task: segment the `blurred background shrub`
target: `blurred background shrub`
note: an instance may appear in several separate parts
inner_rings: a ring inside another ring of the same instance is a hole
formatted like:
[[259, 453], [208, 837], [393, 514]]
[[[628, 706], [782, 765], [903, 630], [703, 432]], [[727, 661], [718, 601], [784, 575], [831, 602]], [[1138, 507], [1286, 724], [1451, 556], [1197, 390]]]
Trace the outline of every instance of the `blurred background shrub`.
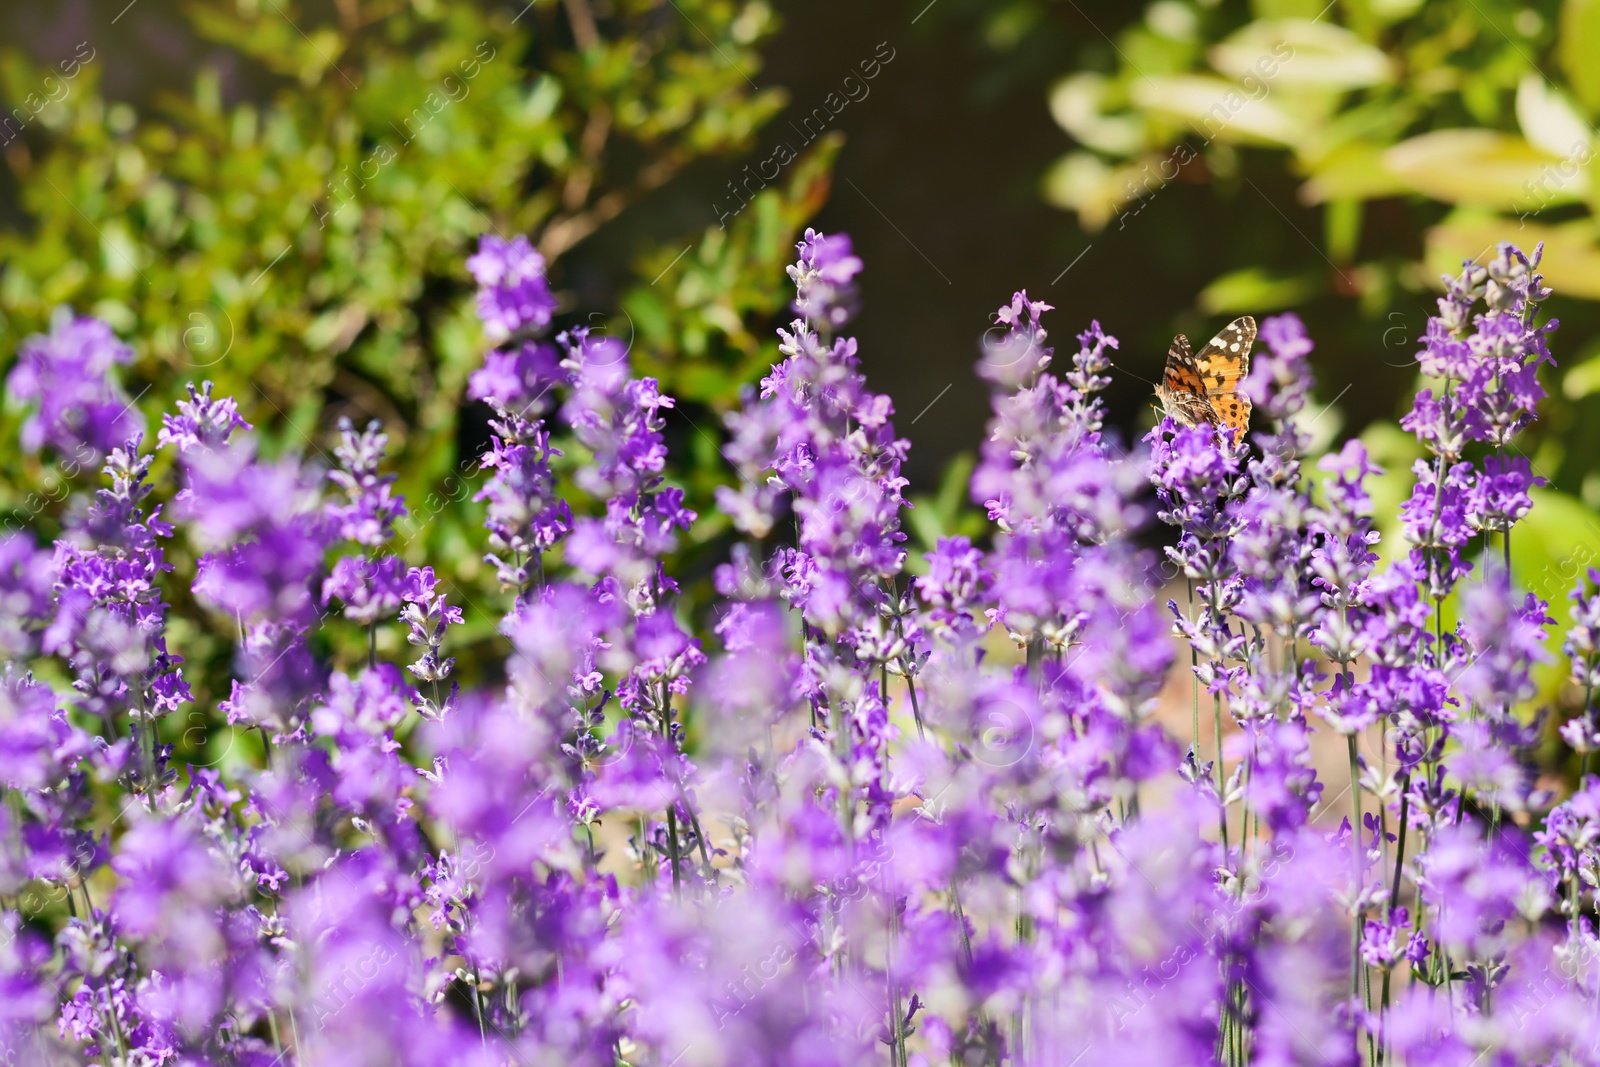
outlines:
[[[67, 6], [55, 21], [8, 37], [33, 47], [7, 50], [0, 71], [11, 112], [0, 133], [11, 182], [10, 226], [0, 239], [0, 333], [6, 358], [63, 303], [106, 319], [138, 352], [126, 384], [154, 427], [188, 379], [212, 378], [276, 448], [324, 454], [338, 418], [384, 421], [401, 490], [412, 503], [408, 554], [456, 560], [465, 597], [489, 595], [479, 564], [481, 522], [467, 477], [484, 436], [484, 414], [463, 403], [464, 384], [484, 351], [463, 261], [480, 233], [528, 233], [550, 262], [568, 321], [627, 338], [674, 393], [724, 407], [759, 366], [757, 336], [792, 293], [782, 268], [802, 225], [819, 207], [837, 139], [823, 138], [747, 211], [682, 258], [639, 242], [612, 275], [643, 279], [633, 314], [584, 292], [583, 274], [561, 269], [570, 252], [695, 162], [745, 151], [784, 103], [783, 91], [750, 82], [778, 18], [764, 2], [626, 0], [597, 11], [582, 0], [521, 6], [418, 0], [345, 0], [329, 5], [207, 0], [184, 7], [181, 29], [168, 20], [176, 9], [148, 1], [119, 15]], [[29, 456], [0, 473], [0, 508], [29, 519], [28, 497], [51, 477]], [[684, 279], [673, 299], [650, 301], [647, 291], [670, 263]], [[167, 78], [162, 51], [192, 59], [187, 86]], [[10, 404], [3, 432], [10, 452], [21, 413]], [[111, 70], [121, 71], [122, 100], [102, 89]], [[195, 634], [201, 656], [226, 654], [226, 634], [210, 648]]]

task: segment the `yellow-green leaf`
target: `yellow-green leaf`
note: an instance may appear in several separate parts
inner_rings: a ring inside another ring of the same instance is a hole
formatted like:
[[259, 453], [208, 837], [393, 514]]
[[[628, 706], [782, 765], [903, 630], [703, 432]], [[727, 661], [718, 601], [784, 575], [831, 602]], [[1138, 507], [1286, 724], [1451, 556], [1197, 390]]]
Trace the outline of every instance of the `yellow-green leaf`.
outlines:
[[1221, 78], [1197, 75], [1174, 75], [1142, 79], [1134, 85], [1131, 93], [1134, 103], [1143, 108], [1188, 122], [1206, 142], [1214, 141], [1292, 145], [1304, 130], [1304, 125], [1262, 93], [1252, 95], [1239, 85]]
[[1558, 38], [1558, 55], [1563, 71], [1579, 100], [1591, 114], [1600, 113], [1600, 64], [1596, 60], [1600, 55], [1600, 0], [1566, 0], [1561, 11]]
[[1061, 80], [1052, 90], [1049, 101], [1052, 116], [1059, 125], [1083, 145], [1108, 154], [1126, 156], [1135, 154], [1143, 145], [1146, 134], [1145, 126], [1138, 114], [1107, 115], [1106, 109], [1109, 81], [1106, 76], [1095, 72], [1083, 72]]
[[1600, 354], [1584, 362], [1572, 367], [1565, 375], [1562, 381], [1562, 391], [1569, 399], [1578, 400], [1600, 391]]
[[1385, 166], [1383, 146], [1365, 142], [1353, 142], [1340, 148], [1318, 161], [1309, 180], [1301, 187], [1299, 195], [1302, 202], [1311, 205], [1337, 200], [1367, 200], [1397, 195], [1409, 190], [1407, 183]]
[[1228, 273], [1214, 280], [1199, 294], [1198, 306], [1208, 314], [1260, 313], [1297, 305], [1315, 296], [1325, 288], [1325, 277], [1320, 273], [1283, 276], [1259, 267], [1250, 267]]
[[1293, 89], [1344, 91], [1386, 83], [1393, 78], [1393, 63], [1384, 52], [1364, 42], [1358, 35], [1332, 22], [1307, 19], [1270, 19], [1254, 21], [1213, 48], [1209, 57], [1214, 68], [1250, 86], [1255, 80], [1265, 85]]
[[1566, 96], [1535, 72], [1528, 72], [1519, 84], [1515, 105], [1519, 125], [1526, 139], [1537, 148], [1563, 159], [1588, 153], [1593, 137], [1593, 131]]
[[1459, 128], [1429, 132], [1397, 144], [1382, 154], [1384, 167], [1414, 191], [1447, 203], [1478, 205], [1513, 211], [1581, 200], [1589, 190], [1588, 174], [1578, 167], [1570, 176], [1557, 172], [1564, 161], [1529, 144], [1523, 137], [1492, 130]]
[[1159, 187], [1159, 180], [1153, 185], [1146, 183], [1138, 165], [1130, 165], [1114, 168], [1090, 152], [1074, 152], [1062, 157], [1047, 173], [1043, 182], [1043, 195], [1047, 201], [1058, 207], [1076, 212], [1084, 228], [1090, 232], [1100, 231], [1126, 205], [1149, 190]]

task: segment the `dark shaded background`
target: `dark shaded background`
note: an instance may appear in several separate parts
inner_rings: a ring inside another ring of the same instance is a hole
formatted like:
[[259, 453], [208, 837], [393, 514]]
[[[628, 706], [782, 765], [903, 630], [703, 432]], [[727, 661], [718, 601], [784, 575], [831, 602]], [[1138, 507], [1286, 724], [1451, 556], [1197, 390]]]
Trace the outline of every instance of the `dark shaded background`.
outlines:
[[[895, 52], [864, 100], [847, 105], [834, 124], [849, 137], [818, 227], [850, 232], [865, 263], [863, 311], [854, 326], [872, 386], [895, 398], [898, 428], [916, 445], [908, 472], [915, 486], [928, 487], [951, 454], [978, 446], [988, 401], [970, 372], [995, 307], [1019, 287], [1059, 308], [1051, 319], [1056, 344], [1070, 352], [1071, 336], [1095, 318], [1123, 341], [1112, 411], [1126, 436], [1149, 425], [1149, 385], [1173, 332], [1206, 333], [1222, 324], [1195, 311], [1195, 294], [1218, 273], [1249, 265], [1300, 269], [1320, 260], [1321, 213], [1296, 204], [1293, 180], [1269, 160], [1245, 158], [1241, 179], [1218, 190], [1200, 168], [1160, 191], [1139, 214], [1093, 235], [1039, 197], [1040, 177], [1071, 142], [1048, 115], [1050, 85], [1070, 69], [1112, 68], [1112, 35], [1143, 6], [1120, 0], [1069, 0], [1045, 8], [1017, 6], [1018, 20], [996, 19], [993, 0], [947, 0], [867, 3], [860, 0], [778, 0], [785, 25], [766, 51], [767, 68], [748, 72], [756, 85], [786, 87], [790, 108], [766, 129], [752, 160], [766, 158], [798, 117], [812, 110], [885, 41]], [[46, 61], [70, 51], [92, 19], [105, 42], [104, 87], [107, 96], [151, 104], [164, 91], [187, 92], [200, 65], [216, 66], [230, 95], [267, 97], [273, 90], [225, 50], [193, 37], [176, 0], [65, 0], [0, 8], [0, 34]], [[1346, 432], [1395, 414], [1413, 378], [1408, 363], [1432, 298], [1419, 291], [1412, 307], [1359, 310], [1339, 269], [1328, 262], [1332, 294], [1300, 309], [1318, 342], [1319, 399], [1338, 400]], [[556, 277], [586, 308], [613, 309], [642, 248], [691, 238], [716, 219], [715, 205], [741, 164], [704, 161], [565, 257]], [[1422, 244], [1415, 211], [1367, 225], [1362, 261], [1418, 256]], [[9, 175], [0, 186], [0, 223], [19, 224]]]

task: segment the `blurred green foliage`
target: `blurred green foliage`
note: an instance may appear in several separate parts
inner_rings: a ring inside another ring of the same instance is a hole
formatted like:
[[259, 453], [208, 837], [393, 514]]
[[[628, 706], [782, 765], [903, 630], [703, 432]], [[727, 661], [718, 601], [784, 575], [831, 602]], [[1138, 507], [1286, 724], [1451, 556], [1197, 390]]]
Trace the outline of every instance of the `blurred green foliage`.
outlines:
[[[391, 439], [391, 463], [415, 514], [402, 528], [405, 556], [447, 568], [479, 639], [490, 639], [496, 611], [471, 611], [471, 602], [496, 596], [482, 553], [481, 509], [471, 501], [483, 419], [462, 397], [483, 350], [464, 261], [481, 233], [528, 234], [550, 262], [560, 324], [584, 324], [631, 340], [636, 368], [685, 400], [683, 433], [696, 466], [681, 473], [703, 515], [721, 466], [709, 420], [777, 355], [763, 328], [793, 295], [783, 270], [799, 232], [825, 199], [838, 138], [822, 139], [730, 224], [630, 248], [635, 280], [619, 308], [585, 307], [562, 269], [569, 252], [699, 160], [730, 158], [750, 148], [785, 96], [750, 82], [778, 20], [765, 0], [568, 0], [514, 5], [473, 0], [341, 0], [326, 6], [271, 0], [197, 0], [188, 10], [195, 31], [236, 59], [199, 70], [191, 93], [163, 95], [144, 108], [105, 99], [98, 85], [109, 58], [87, 45], [60, 67], [37, 67], [14, 49], [0, 55], [0, 87], [21, 109], [0, 137], [26, 218], [19, 230], [0, 234], [0, 350], [6, 363], [60, 304], [107, 319], [138, 353], [124, 377], [153, 431], [188, 381], [208, 378], [238, 402], [270, 451], [291, 450], [325, 460], [337, 418], [381, 419]], [[0, 470], [0, 510], [52, 534], [58, 514], [28, 512], [28, 494], [53, 483], [37, 457], [20, 457]], [[194, 633], [179, 636], [189, 659], [221, 663], [230, 635]], [[22, 412], [9, 403], [0, 420], [0, 440], [13, 443]], [[712, 517], [694, 531], [700, 543], [719, 534]], [[180, 576], [193, 563], [174, 545]]]

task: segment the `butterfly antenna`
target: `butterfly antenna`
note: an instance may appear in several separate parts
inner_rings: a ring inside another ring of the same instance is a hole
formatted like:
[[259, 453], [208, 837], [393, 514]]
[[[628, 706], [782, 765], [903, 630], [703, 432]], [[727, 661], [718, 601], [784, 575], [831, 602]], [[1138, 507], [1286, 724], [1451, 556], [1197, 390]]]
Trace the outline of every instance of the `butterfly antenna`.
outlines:
[[1119, 371], [1130, 375], [1155, 387], [1159, 384], [1115, 363], [1107, 361], [1109, 366]]

